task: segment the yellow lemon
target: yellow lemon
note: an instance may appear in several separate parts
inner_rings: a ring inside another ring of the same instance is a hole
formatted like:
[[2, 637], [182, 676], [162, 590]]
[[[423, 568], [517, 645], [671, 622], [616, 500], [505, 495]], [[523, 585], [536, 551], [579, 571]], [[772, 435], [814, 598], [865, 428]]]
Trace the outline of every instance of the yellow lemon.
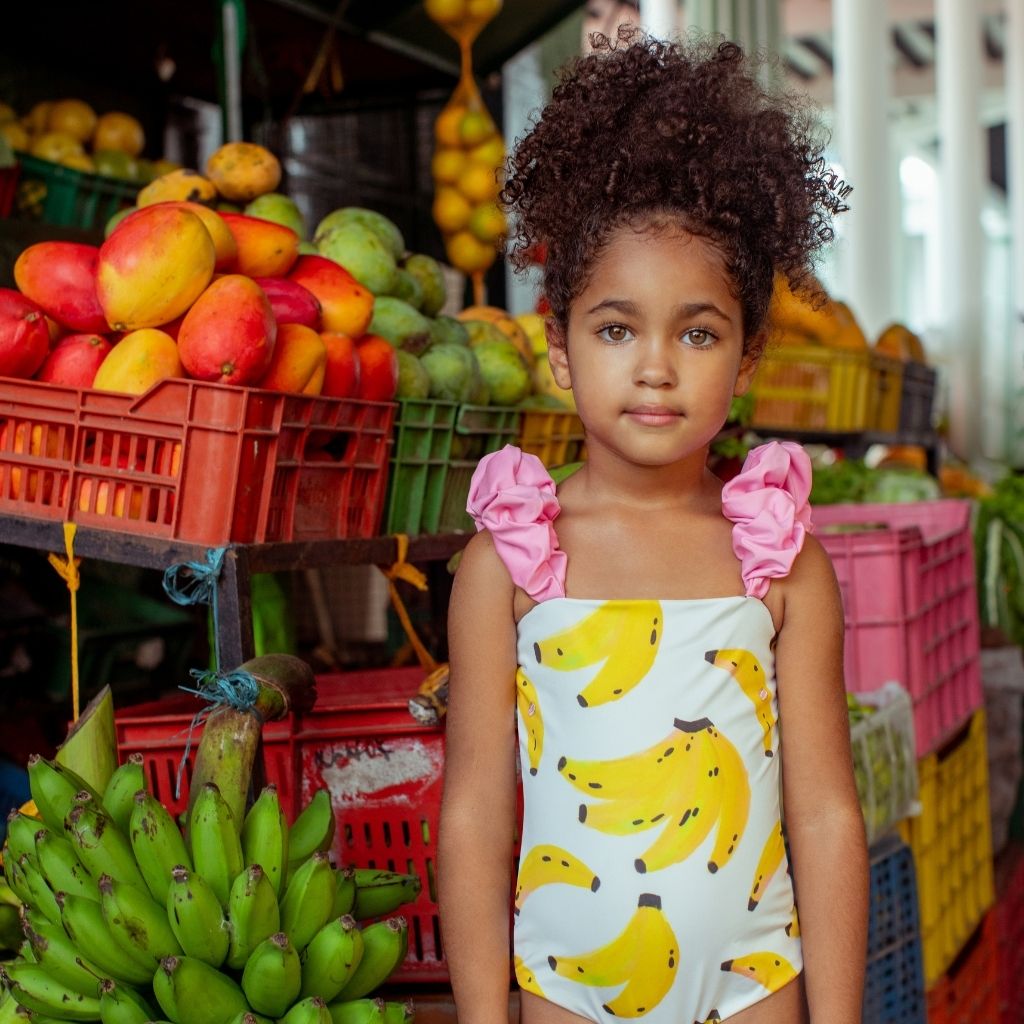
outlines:
[[470, 203], [477, 204], [492, 200], [496, 197], [501, 187], [498, 182], [495, 169], [486, 165], [473, 162], [469, 162], [465, 169], [459, 177], [457, 185], [458, 190]]
[[475, 146], [487, 140], [496, 130], [494, 123], [488, 114], [484, 111], [467, 111], [459, 123], [459, 135], [462, 143], [468, 146]]
[[432, 160], [432, 172], [434, 180], [446, 184], [456, 184], [467, 160], [466, 155], [461, 149], [445, 148], [436, 151]]
[[468, 229], [480, 242], [494, 243], [506, 233], [506, 222], [503, 214], [495, 203], [487, 203], [474, 208], [468, 223]]
[[31, 146], [31, 154], [37, 157], [54, 162], [63, 162], [66, 157], [76, 153], [80, 154], [84, 152], [80, 143], [73, 137], [61, 132], [54, 131], [44, 133], [33, 140]]
[[469, 152], [469, 157], [474, 161], [496, 169], [503, 166], [505, 158], [505, 150], [504, 141], [500, 134], [495, 134], [490, 139], [475, 147]]
[[432, 211], [434, 220], [442, 232], [449, 233], [460, 230], [468, 223], [472, 210], [468, 201], [457, 190], [447, 187], [441, 187], [436, 193]]
[[446, 241], [446, 250], [449, 260], [453, 266], [467, 273], [485, 270], [494, 262], [497, 254], [494, 246], [480, 241], [467, 231], [461, 231]]
[[454, 105], [445, 108], [438, 117], [435, 123], [435, 136], [441, 144], [448, 147], [460, 147], [462, 143], [459, 130], [460, 124], [465, 114], [465, 108], [460, 105]]
[[16, 120], [9, 120], [5, 121], [0, 121], [0, 135], [4, 136], [12, 149], [24, 151], [28, 150], [30, 143], [30, 138], [28, 133], [22, 124]]
[[42, 101], [35, 104], [23, 119], [23, 124], [30, 134], [40, 134], [46, 131], [52, 101]]
[[466, 0], [426, 0], [424, 5], [427, 15], [433, 20], [442, 24], [453, 23], [465, 17], [467, 9]]
[[76, 153], [72, 152], [63, 157], [59, 162], [65, 166], [80, 171], [91, 173], [95, 173], [95, 165], [91, 157], [83, 152]]
[[97, 116], [90, 104], [78, 99], [65, 99], [53, 103], [49, 110], [47, 121], [47, 130], [67, 133], [83, 143], [91, 138], [97, 123]]
[[471, 18], [482, 21], [488, 21], [494, 18], [500, 11], [502, 7], [502, 0], [468, 0], [468, 13]]

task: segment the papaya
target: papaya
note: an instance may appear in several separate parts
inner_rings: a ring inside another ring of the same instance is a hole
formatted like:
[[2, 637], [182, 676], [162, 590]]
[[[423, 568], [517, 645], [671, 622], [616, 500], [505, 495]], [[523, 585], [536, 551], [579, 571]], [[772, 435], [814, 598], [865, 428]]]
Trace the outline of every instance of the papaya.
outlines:
[[159, 326], [175, 319], [187, 310], [209, 284], [214, 271], [216, 251], [211, 235], [200, 218], [188, 210], [172, 205], [159, 204], [143, 208], [120, 224], [100, 248], [97, 276], [97, 290], [102, 308], [110, 327], [119, 332]]
[[222, 197], [231, 201], [247, 203], [261, 195], [275, 191], [281, 179], [281, 166], [275, 155], [264, 147], [249, 142], [230, 142], [219, 147], [208, 159], [205, 166], [206, 173]]
[[196, 170], [182, 168], [160, 175], [138, 192], [136, 204], [140, 207], [171, 201], [189, 201], [211, 206], [217, 201], [217, 188]]

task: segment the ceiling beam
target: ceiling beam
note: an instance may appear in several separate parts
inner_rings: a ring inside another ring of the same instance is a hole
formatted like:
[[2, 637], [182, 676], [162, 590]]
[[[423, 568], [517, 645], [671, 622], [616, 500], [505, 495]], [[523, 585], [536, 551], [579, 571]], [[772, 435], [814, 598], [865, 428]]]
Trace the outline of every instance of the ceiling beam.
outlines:
[[831, 73], [831, 68], [819, 55], [805, 46], [800, 40], [789, 38], [784, 41], [784, 58], [796, 71], [802, 79], [812, 79]]
[[[832, 0], [782, 0], [782, 32], [788, 36], [804, 36], [833, 30]], [[886, 7], [886, 16], [890, 25], [906, 22], [927, 22], [935, 20], [935, 0], [888, 0]], [[1004, 11], [1004, 0], [962, 0], [976, 7], [979, 16], [998, 14]]]
[[932, 35], [915, 23], [907, 22], [895, 25], [892, 30], [898, 46], [907, 53], [913, 63], [919, 66], [933, 63], [935, 59], [936, 45]]

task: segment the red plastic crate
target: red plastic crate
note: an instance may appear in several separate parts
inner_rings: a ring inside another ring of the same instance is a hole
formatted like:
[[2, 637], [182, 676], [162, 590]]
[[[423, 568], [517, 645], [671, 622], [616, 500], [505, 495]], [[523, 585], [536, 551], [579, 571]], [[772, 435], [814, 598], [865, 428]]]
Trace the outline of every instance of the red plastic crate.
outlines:
[[[979, 926], [941, 980], [927, 992], [928, 1024], [996, 1024], [999, 1020], [999, 953], [994, 915], [990, 912]], [[1020, 1022], [1020, 1007], [1018, 1003], [1013, 1021]]]
[[1018, 1024], [1024, 1014], [1024, 847], [1012, 844], [1001, 856], [996, 866], [997, 903], [993, 911], [999, 951], [1000, 983], [1000, 1021], [1004, 1024]]
[[0, 512], [208, 545], [368, 537], [377, 532], [382, 514], [395, 405], [288, 394], [179, 379], [164, 380], [140, 396], [54, 386], [37, 382], [0, 378]]
[[[969, 503], [957, 499], [897, 505], [832, 505], [814, 509], [817, 535], [832, 559], [842, 594], [846, 622], [845, 675], [847, 688], [854, 692], [875, 690], [891, 679], [903, 684], [913, 699], [917, 754], [921, 758], [947, 740], [983, 702], [979, 657], [979, 632]], [[830, 527], [838, 527], [844, 532], [829, 532]]]

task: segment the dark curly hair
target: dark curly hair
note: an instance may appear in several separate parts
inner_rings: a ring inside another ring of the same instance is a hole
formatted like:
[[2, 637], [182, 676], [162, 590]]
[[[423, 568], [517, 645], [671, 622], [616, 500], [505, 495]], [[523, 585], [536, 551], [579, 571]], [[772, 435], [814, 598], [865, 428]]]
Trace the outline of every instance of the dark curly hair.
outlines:
[[506, 184], [500, 196], [515, 225], [509, 259], [521, 272], [541, 245], [546, 251], [543, 287], [555, 319], [565, 329], [570, 306], [613, 229], [668, 217], [714, 243], [724, 255], [741, 305], [748, 344], [764, 324], [776, 270], [784, 272], [797, 287], [810, 280], [811, 258], [832, 237], [831, 220], [849, 189], [838, 188], [822, 157], [825, 141], [806, 105], [795, 97], [768, 93], [756, 79], [757, 65], [733, 43], [710, 40], [670, 43], [652, 40], [626, 25], [615, 40], [594, 36], [595, 51], [566, 65], [551, 100], [508, 159]]

